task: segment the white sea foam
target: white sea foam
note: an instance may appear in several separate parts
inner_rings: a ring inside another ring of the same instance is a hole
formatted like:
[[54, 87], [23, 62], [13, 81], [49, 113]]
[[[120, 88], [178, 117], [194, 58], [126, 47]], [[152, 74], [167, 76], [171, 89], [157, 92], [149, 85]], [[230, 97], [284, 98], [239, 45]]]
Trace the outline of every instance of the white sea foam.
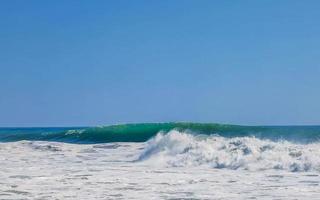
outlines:
[[186, 166], [196, 166], [205, 165], [214, 168], [242, 169], [249, 170], [259, 170], [278, 169], [292, 171], [320, 171], [320, 143], [304, 144], [298, 144], [285, 141], [278, 141], [278, 142], [250, 137], [244, 137], [226, 138], [218, 136], [197, 136], [183, 132], [173, 130], [167, 134], [159, 134], [148, 142], [146, 148], [140, 155], [139, 160], [144, 161], [150, 161], [156, 165], [175, 166], [179, 167]]
[[[238, 199], [305, 199], [316, 200], [320, 199], [319, 179], [320, 173], [316, 169], [319, 164], [317, 160], [319, 156], [318, 144], [299, 145], [286, 142], [273, 142], [250, 138], [236, 138], [230, 139], [214, 136], [208, 138], [193, 136], [189, 134], [173, 131], [166, 135], [161, 134], [146, 143], [129, 143], [83, 144], [71, 144], [56, 142], [24, 141], [8, 143], [0, 143], [0, 199], [39, 199], [43, 200], [60, 199], [72, 200], [77, 199], [199, 199], [219, 199], [223, 200]], [[298, 169], [302, 171], [296, 172], [290, 172]], [[264, 171], [257, 169], [269, 169]], [[282, 166], [283, 170], [279, 170]]]

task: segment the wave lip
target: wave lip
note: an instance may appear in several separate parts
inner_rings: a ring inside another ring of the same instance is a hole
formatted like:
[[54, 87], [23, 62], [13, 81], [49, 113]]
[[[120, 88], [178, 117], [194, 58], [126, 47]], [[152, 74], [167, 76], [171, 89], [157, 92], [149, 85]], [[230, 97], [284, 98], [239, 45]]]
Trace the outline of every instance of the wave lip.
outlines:
[[320, 143], [302, 144], [297, 144], [287, 141], [275, 141], [260, 139], [252, 137], [241, 137], [227, 138], [215, 135], [208, 136], [194, 135], [184, 132], [174, 130], [166, 134], [160, 133], [155, 137], [147, 142], [146, 147], [139, 157], [139, 161], [146, 162], [157, 165], [161, 165], [173, 167], [198, 166], [207, 166], [213, 168], [221, 168], [237, 170], [238, 169], [254, 171], [267, 170], [274, 169], [292, 171], [290, 172], [307, 171], [320, 171]]

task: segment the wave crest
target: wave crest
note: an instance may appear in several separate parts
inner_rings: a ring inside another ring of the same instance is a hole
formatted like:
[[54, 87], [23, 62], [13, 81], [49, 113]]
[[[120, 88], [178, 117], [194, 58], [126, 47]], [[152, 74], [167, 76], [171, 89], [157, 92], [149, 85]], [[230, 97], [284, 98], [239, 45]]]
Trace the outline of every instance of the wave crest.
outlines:
[[148, 141], [144, 150], [139, 157], [140, 161], [150, 162], [159, 165], [163, 165], [176, 167], [191, 166], [208, 166], [214, 168], [241, 169], [248, 170], [257, 170], [280, 169], [294, 172], [299, 171], [309, 171], [313, 170], [320, 171], [320, 143], [302, 144], [298, 144], [287, 141], [275, 141], [259, 139], [254, 137], [240, 137], [228, 138], [215, 135], [208, 136], [200, 135], [193, 135], [187, 132], [180, 132], [175, 129], [166, 134], [160, 133]]
[[175, 130], [182, 132], [190, 131], [194, 134], [210, 135], [215, 134], [228, 138], [239, 137], [251, 137], [251, 136], [262, 139], [269, 139], [273, 141], [284, 140], [301, 143], [311, 143], [320, 141], [320, 126], [244, 126], [223, 124], [207, 123], [171, 122], [173, 123], [151, 123], [125, 124], [96, 127], [89, 127], [41, 128], [0, 128], [0, 142], [10, 142], [23, 140], [38, 141], [53, 141], [73, 143], [98, 143], [121, 142], [145, 142], [160, 132], [166, 133]]

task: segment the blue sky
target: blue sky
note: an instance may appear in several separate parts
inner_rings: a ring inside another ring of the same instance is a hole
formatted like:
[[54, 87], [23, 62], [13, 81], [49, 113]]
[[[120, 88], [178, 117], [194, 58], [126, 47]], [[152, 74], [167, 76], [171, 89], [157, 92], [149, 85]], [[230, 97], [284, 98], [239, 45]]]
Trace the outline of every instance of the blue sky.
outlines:
[[254, 125], [261, 124], [320, 124], [320, 1], [273, 0], [257, 1], [110, 1], [25, 1], [5, 0], [0, 2], [0, 126], [54, 126], [97, 125], [132, 122], [151, 122], [174, 121], [216, 122]]

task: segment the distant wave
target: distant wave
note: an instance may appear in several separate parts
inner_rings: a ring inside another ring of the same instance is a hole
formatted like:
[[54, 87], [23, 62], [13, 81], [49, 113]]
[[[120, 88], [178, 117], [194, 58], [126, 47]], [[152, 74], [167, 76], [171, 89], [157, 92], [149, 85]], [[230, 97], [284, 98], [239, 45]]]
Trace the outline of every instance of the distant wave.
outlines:
[[155, 136], [160, 132], [167, 133], [173, 130], [184, 132], [194, 135], [218, 135], [226, 138], [241, 137], [253, 137], [262, 139], [277, 140], [284, 140], [302, 143], [307, 143], [319, 141], [320, 136], [320, 126], [244, 126], [208, 123], [143, 123], [139, 124], [127, 124], [98, 127], [80, 128], [0, 128], [0, 142], [10, 142], [24, 140], [58, 141], [60, 142], [77, 143], [97, 143], [120, 142], [144, 142]]
[[212, 168], [218, 168], [251, 170], [258, 171], [272, 169], [277, 169], [295, 172], [300, 171], [320, 171], [320, 143], [301, 144], [297, 144], [286, 141], [277, 141], [263, 140], [253, 137], [238, 137], [228, 138], [215, 135], [208, 136], [200, 135], [192, 135], [185, 132], [181, 132], [173, 130], [166, 134], [159, 134], [148, 142], [146, 147], [139, 157], [139, 161], [145, 161], [158, 166], [164, 165], [174, 167], [197, 166], [208, 166]]

